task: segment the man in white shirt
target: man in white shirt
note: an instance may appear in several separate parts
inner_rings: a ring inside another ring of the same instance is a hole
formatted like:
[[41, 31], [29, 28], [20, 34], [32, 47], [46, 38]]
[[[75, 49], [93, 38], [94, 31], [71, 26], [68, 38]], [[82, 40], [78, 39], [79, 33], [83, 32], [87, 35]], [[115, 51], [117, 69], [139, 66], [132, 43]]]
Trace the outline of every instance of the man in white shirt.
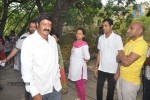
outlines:
[[23, 81], [25, 82], [25, 84], [26, 90], [30, 93], [32, 97], [28, 100], [61, 100], [61, 94], [60, 90], [61, 90], [60, 76], [58, 60], [58, 55], [57, 44], [55, 40], [52, 36], [49, 35], [50, 31], [51, 31], [52, 23], [51, 17], [47, 14], [45, 13], [41, 13], [37, 18], [37, 31], [36, 31], [31, 35], [27, 37], [23, 43], [22, 48], [21, 55], [22, 71], [21, 69]]
[[117, 62], [116, 61], [116, 57], [120, 51], [121, 52], [123, 49], [123, 45], [121, 37], [113, 32], [112, 30], [113, 26], [113, 21], [110, 19], [104, 19], [103, 23], [103, 27], [104, 35], [103, 35], [99, 38], [98, 45], [98, 49], [99, 49], [97, 57], [96, 65], [94, 70], [94, 74], [97, 79], [97, 100], [103, 100], [103, 89], [105, 80], [107, 80], [108, 88], [108, 90], [106, 100], [113, 100], [113, 98], [116, 82], [119, 76], [119, 67]]
[[[36, 28], [36, 21], [32, 20], [33, 21], [30, 21], [28, 28], [28, 32], [23, 34], [24, 35], [21, 35], [19, 39], [17, 41], [15, 46], [6, 58], [7, 59], [5, 59], [1, 62], [5, 63], [9, 61], [11, 58], [12, 60], [12, 56], [13, 58], [18, 52], [19, 56], [19, 60], [18, 58], [20, 64], [20, 53], [22, 46], [23, 41], [27, 38], [25, 37], [27, 37], [31, 34], [35, 32]], [[21, 71], [21, 66], [19, 63], [18, 68], [15, 69]]]

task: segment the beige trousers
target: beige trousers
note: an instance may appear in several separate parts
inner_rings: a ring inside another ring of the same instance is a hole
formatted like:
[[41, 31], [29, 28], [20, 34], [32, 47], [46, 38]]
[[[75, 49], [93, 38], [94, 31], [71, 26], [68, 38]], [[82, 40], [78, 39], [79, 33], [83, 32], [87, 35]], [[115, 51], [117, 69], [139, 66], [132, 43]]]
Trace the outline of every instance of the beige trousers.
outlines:
[[117, 82], [117, 88], [118, 100], [136, 100], [137, 94], [138, 90], [139, 92], [140, 86], [141, 85], [136, 85], [130, 82], [126, 81], [121, 78], [119, 78]]

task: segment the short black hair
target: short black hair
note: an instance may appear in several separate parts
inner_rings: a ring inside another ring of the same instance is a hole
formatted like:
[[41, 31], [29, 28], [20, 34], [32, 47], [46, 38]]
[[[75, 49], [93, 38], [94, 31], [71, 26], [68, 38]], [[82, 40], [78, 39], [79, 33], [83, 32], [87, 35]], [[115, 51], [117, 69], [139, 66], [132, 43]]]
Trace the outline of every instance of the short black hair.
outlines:
[[113, 26], [113, 20], [109, 18], [107, 18], [103, 20], [103, 23], [107, 21], [111, 27], [112, 24]]
[[45, 13], [40, 13], [38, 17], [37, 15], [36, 21], [38, 24], [43, 20], [45, 19], [51, 21], [52, 23], [52, 18], [49, 14]]
[[32, 23], [36, 23], [36, 20], [30, 20], [29, 24]]
[[84, 36], [86, 33], [84, 29], [85, 28], [79, 27], [77, 30], [77, 31], [80, 30], [81, 30]]

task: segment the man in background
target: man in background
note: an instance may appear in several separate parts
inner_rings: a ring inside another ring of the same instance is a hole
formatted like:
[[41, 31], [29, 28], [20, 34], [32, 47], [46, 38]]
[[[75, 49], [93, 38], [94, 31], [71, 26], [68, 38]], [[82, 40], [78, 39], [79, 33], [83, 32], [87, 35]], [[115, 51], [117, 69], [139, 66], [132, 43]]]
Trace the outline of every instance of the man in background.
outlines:
[[20, 71], [21, 71], [21, 67], [20, 56], [20, 50], [21, 52], [23, 42], [29, 35], [34, 33], [37, 27], [36, 26], [36, 21], [32, 20], [33, 21], [30, 21], [28, 28], [28, 32], [23, 34], [24, 35], [21, 35], [19, 39], [17, 41], [15, 46], [6, 58], [7, 59], [5, 59], [1, 62], [5, 63], [11, 59], [18, 53], [19, 57], [18, 55], [18, 60], [17, 60], [19, 64], [18, 65], [16, 69]]

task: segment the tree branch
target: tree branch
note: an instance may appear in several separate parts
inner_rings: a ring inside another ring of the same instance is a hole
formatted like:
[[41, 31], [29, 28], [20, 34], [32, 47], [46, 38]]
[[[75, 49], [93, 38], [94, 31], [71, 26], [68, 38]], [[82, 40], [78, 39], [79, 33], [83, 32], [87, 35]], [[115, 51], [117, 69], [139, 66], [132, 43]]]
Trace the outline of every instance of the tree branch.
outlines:
[[44, 13], [43, 8], [41, 4], [40, 0], [35, 0], [36, 4], [38, 8], [38, 10], [41, 14], [43, 11]]
[[7, 0], [3, 0], [4, 4], [4, 9], [2, 17], [0, 21], [0, 34], [3, 35], [4, 30], [7, 19], [7, 17], [6, 17], [8, 13], [9, 2]]

